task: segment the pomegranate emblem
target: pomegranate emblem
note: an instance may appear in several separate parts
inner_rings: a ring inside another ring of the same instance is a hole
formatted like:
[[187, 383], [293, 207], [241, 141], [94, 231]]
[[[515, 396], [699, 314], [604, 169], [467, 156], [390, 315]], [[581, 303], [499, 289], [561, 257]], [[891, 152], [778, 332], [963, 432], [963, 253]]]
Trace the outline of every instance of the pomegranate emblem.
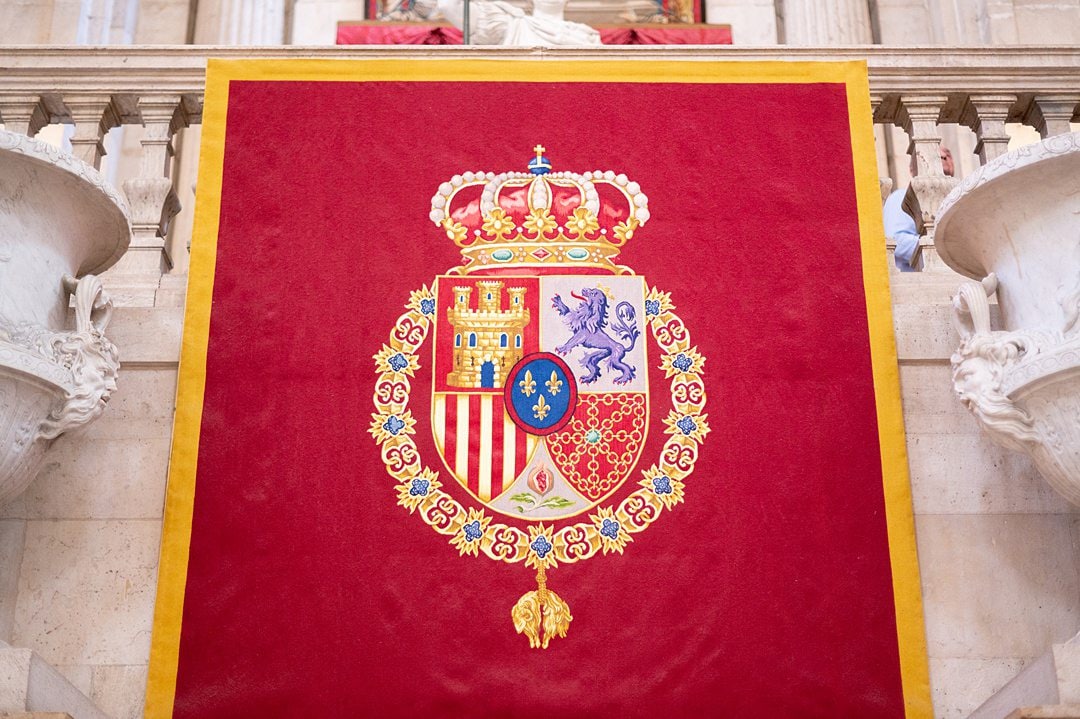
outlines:
[[552, 474], [544, 465], [537, 468], [529, 475], [527, 483], [529, 488], [542, 497], [552, 489]]

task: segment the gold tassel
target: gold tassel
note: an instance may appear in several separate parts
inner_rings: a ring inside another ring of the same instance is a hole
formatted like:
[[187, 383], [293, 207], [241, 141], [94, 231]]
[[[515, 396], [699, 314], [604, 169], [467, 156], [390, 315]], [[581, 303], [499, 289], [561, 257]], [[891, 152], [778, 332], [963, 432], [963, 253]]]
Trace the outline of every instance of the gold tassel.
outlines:
[[539, 589], [527, 593], [520, 598], [511, 611], [511, 616], [517, 633], [524, 633], [529, 639], [531, 648], [547, 648], [553, 636], [565, 637], [572, 618], [568, 604], [553, 592], [547, 589], [545, 569], [541, 564], [538, 568], [536, 577]]

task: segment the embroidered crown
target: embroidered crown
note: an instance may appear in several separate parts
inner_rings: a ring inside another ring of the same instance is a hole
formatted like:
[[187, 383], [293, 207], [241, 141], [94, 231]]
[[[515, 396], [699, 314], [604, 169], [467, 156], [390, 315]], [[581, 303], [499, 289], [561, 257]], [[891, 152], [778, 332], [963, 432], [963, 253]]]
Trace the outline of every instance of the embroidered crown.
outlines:
[[527, 172], [467, 172], [441, 184], [433, 198], [430, 217], [461, 249], [465, 272], [529, 267], [534, 270], [576, 268], [617, 273], [622, 269], [613, 262], [622, 247], [649, 218], [648, 199], [637, 183], [614, 171], [554, 172], [543, 147], [537, 144]]

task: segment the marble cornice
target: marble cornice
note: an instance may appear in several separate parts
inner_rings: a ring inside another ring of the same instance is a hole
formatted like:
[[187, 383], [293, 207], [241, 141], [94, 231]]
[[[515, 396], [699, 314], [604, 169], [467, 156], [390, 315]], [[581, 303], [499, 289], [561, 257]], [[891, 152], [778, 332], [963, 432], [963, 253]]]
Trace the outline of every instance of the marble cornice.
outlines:
[[651, 46], [568, 49], [426, 46], [288, 46], [280, 47], [146, 46], [127, 47], [0, 46], [0, 93], [65, 93], [77, 90], [140, 94], [147, 92], [201, 94], [206, 58], [329, 59], [399, 59], [403, 57], [439, 59], [598, 59], [715, 61], [720, 60], [759, 61], [773, 60], [796, 61], [865, 60], [869, 68], [871, 89], [874, 94], [953, 91], [969, 93], [1011, 92], [1074, 93], [1080, 79], [1080, 48], [1029, 46], [999, 47], [911, 47], [853, 46], [828, 48], [780, 46], [770, 48], [677, 46], [660, 48]]

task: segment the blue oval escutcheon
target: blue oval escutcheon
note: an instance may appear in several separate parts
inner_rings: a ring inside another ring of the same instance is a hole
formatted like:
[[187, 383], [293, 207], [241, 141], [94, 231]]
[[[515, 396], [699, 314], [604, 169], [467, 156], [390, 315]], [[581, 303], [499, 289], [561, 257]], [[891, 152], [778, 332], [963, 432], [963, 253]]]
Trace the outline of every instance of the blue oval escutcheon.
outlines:
[[572, 417], [577, 403], [577, 388], [573, 374], [562, 359], [551, 353], [542, 352], [526, 355], [511, 369], [504, 387], [504, 403], [508, 413], [515, 424], [530, 435], [544, 436], [556, 432], [568, 423]]

